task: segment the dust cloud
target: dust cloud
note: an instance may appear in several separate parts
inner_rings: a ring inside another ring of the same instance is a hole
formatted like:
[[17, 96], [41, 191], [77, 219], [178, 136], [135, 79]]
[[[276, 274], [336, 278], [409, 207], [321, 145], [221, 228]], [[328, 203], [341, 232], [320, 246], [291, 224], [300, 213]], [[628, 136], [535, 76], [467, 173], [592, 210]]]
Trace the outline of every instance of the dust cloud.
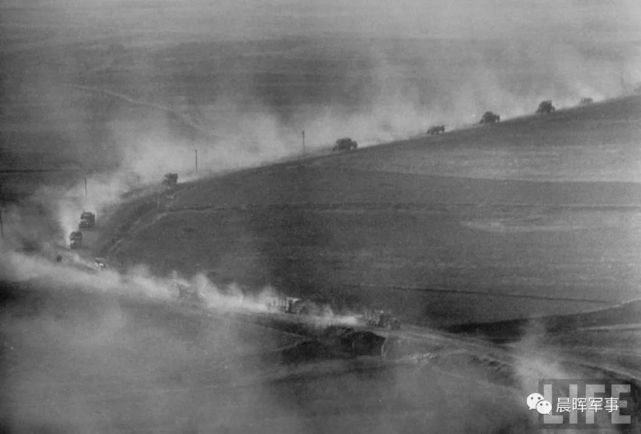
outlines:
[[[140, 267], [121, 274], [111, 270], [93, 271], [82, 261], [58, 264], [41, 257], [3, 251], [2, 276], [4, 296], [10, 295], [1, 314], [5, 364], [9, 375], [2, 377], [2, 394], [6, 415], [2, 427], [12, 431], [46, 430], [52, 432], [113, 432], [135, 430], [182, 432], [245, 432], [259, 430], [263, 432], [336, 432], [352, 426], [354, 432], [417, 432], [447, 428], [448, 432], [467, 432], [473, 426], [488, 430], [517, 429], [527, 423], [512, 392], [488, 382], [486, 367], [463, 355], [454, 358], [436, 353], [428, 363], [374, 359], [312, 360], [299, 364], [282, 363], [281, 350], [301, 343], [301, 336], [264, 327], [228, 313], [233, 312], [267, 312], [267, 300], [277, 294], [267, 287], [260, 296], [245, 297], [237, 287], [216, 291], [203, 275], [188, 280], [176, 275], [169, 279], [156, 278]], [[176, 285], [190, 285], [204, 296], [205, 305], [196, 309], [176, 298]], [[491, 411], [502, 400], [502, 414]]]
[[281, 427], [293, 426], [291, 433], [301, 429], [297, 418], [256, 378], [259, 373], [268, 374], [261, 366], [262, 354], [269, 360], [273, 343], [288, 345], [291, 341], [274, 333], [255, 331], [228, 318], [194, 313], [178, 304], [168, 281], [154, 278], [141, 270], [132, 270], [125, 276], [105, 269], [99, 273], [80, 269], [80, 263], [69, 266], [51, 263], [41, 258], [3, 252], [2, 279], [23, 282], [3, 285], [4, 308], [0, 314], [3, 325], [3, 366], [8, 370], [2, 375], [3, 430], [18, 432], [45, 430], [49, 432], [115, 432], [141, 429], [154, 431], [167, 430], [174, 432], [224, 431], [228, 425], [243, 430], [260, 416], [259, 411], [268, 411], [275, 417], [287, 418]]
[[[75, 1], [3, 2], [0, 26], [6, 37], [1, 46], [3, 119], [0, 146], [3, 155], [2, 170], [67, 170], [64, 182], [33, 181], [39, 196], [56, 197], [58, 220], [67, 236], [74, 224], [75, 215], [85, 209], [101, 213], [126, 190], [158, 184], [166, 172], [176, 172], [183, 181], [308, 153], [328, 152], [336, 138], [349, 136], [366, 146], [423, 134], [431, 124], [445, 124], [448, 129], [473, 125], [487, 109], [500, 114], [503, 119], [532, 113], [542, 99], [551, 99], [558, 108], [575, 106], [584, 97], [600, 100], [628, 94], [641, 82], [640, 10], [638, 2], [624, 1], [608, 4], [564, 0], [515, 5], [489, 0], [370, 2], [332, 1], [328, 3], [275, 1], [225, 2], [124, 2]], [[23, 190], [22, 182], [7, 182], [5, 189]], [[84, 198], [84, 178], [88, 178], [90, 196]]]
[[[467, 364], [446, 380], [429, 368], [377, 375], [350, 366], [334, 379], [331, 369], [322, 380], [290, 380], [291, 369], [265, 362], [278, 349], [295, 343], [289, 335], [262, 332], [222, 317], [194, 317], [162, 306], [178, 304], [174, 279], [155, 277], [143, 269], [97, 271], [91, 261], [70, 254], [62, 265], [51, 261], [77, 223], [82, 209], [101, 213], [132, 189], [157, 186], [165, 172], [178, 172], [182, 181], [307, 153], [327, 152], [337, 137], [352, 136], [363, 147], [423, 133], [432, 124], [445, 124], [449, 129], [474, 124], [487, 109], [507, 118], [532, 113], [541, 99], [551, 99], [559, 108], [575, 106], [583, 96], [601, 100], [632, 93], [641, 81], [641, 8], [638, 1], [600, 2], [570, 0], [507, 4], [498, 0], [414, 1], [219, 1], [30, 1], [6, 0], [0, 6], [0, 43], [1, 166], [2, 170], [63, 170], [66, 178], [58, 183], [38, 178], [32, 195], [2, 209], [7, 233], [1, 247], [0, 280], [34, 286], [60, 296], [39, 311], [42, 301], [25, 301], [26, 313], [10, 307], [2, 312], [6, 359], [13, 372], [3, 375], [3, 393], [10, 407], [11, 425], [58, 431], [116, 431], [141, 429], [195, 432], [202, 430], [256, 430], [259, 422], [266, 432], [299, 432], [316, 427], [319, 412], [337, 415], [356, 402], [343, 420], [328, 418], [326, 430], [351, 424], [355, 431], [382, 432], [442, 428], [448, 421], [453, 431], [465, 432], [482, 422], [487, 430], [499, 430], [503, 422], [491, 418], [494, 403], [483, 400], [490, 391], [480, 390], [466, 412], [452, 412], [470, 392], [469, 378], [482, 376], [484, 370]], [[209, 309], [266, 311], [271, 289], [252, 299], [233, 287], [220, 290], [202, 275], [185, 281], [197, 288]], [[528, 381], [542, 366], [521, 365], [518, 375]], [[393, 409], [412, 408], [409, 419]], [[382, 416], [364, 418], [382, 407]]]
[[199, 150], [200, 168], [198, 176], [267, 162], [303, 153], [301, 132], [306, 131], [306, 152], [326, 151], [338, 137], [351, 136], [365, 146], [424, 133], [431, 124], [444, 123], [449, 128], [475, 124], [485, 110], [492, 110], [507, 118], [532, 113], [541, 99], [552, 99], [558, 107], [571, 107], [584, 96], [599, 100], [630, 93], [641, 81], [640, 12], [638, 2], [624, 1], [606, 4], [565, 0], [513, 5], [491, 0], [375, 2], [349, 2], [335, 0], [328, 3], [276, 1], [224, 2], [124, 2], [115, 2], [37, 1], [25, 7], [16, 2], [5, 2], [2, 27], [8, 38], [3, 44], [3, 99], [10, 109], [27, 117], [7, 119], [6, 128], [18, 131], [29, 126], [56, 132], [46, 142], [37, 140], [31, 130], [21, 150], [7, 137], [1, 145], [4, 151], [18, 155], [18, 164], [33, 165], [22, 153], [25, 148], [50, 158], [40, 164], [68, 164], [85, 172], [124, 172], [137, 182], [154, 183], [168, 170], [192, 179], [195, 175], [194, 150]]

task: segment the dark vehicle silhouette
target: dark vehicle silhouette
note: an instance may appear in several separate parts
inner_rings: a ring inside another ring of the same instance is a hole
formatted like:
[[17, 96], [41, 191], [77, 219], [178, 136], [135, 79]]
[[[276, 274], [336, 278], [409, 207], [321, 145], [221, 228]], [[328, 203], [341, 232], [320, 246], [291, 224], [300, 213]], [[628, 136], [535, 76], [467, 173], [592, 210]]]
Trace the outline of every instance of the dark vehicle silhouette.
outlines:
[[377, 310], [373, 311], [368, 311], [365, 316], [366, 324], [371, 327], [388, 329], [391, 330], [396, 330], [400, 329], [401, 324], [399, 319], [395, 318], [392, 314], [383, 310]]
[[358, 146], [357, 142], [353, 140], [350, 138], [341, 138], [336, 141], [335, 145], [332, 150], [335, 151], [345, 151], [356, 150]]
[[178, 175], [177, 173], [168, 173], [164, 175], [164, 178], [162, 182], [163, 185], [169, 187], [174, 187], [177, 185]]
[[550, 100], [545, 100], [540, 103], [536, 111], [536, 114], [547, 114], [554, 113], [556, 109]]
[[93, 228], [95, 225], [95, 214], [91, 212], [83, 211], [81, 215], [79, 226], [79, 229], [84, 229]]
[[479, 123], [482, 124], [492, 124], [500, 122], [500, 116], [490, 111], [486, 111], [483, 115]]
[[443, 125], [436, 125], [431, 127], [427, 130], [427, 134], [430, 135], [436, 135], [443, 134], [445, 131], [445, 126]]
[[69, 247], [72, 249], [80, 248], [82, 245], [82, 241], [83, 237], [82, 232], [78, 231], [75, 231], [71, 233], [69, 237], [70, 243]]

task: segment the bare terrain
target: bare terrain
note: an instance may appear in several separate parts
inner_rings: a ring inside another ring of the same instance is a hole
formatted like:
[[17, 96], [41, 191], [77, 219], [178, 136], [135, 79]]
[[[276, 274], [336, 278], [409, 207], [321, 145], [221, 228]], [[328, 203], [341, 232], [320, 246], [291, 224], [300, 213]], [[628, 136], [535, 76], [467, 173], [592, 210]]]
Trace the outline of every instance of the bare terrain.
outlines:
[[[0, 431], [21, 433], [152, 432], [203, 433], [295, 433], [538, 432], [540, 419], [524, 402], [542, 378], [617, 378], [641, 386], [639, 331], [641, 260], [641, 98], [637, 91], [641, 48], [634, 7], [543, 0], [530, 8], [488, 1], [460, 2], [327, 2], [91, 1], [4, 1], [0, 6], [0, 214], [3, 225], [0, 255]], [[298, 315], [270, 310], [269, 297], [297, 296], [316, 304], [323, 313]], [[398, 331], [374, 327], [359, 315], [367, 309], [385, 309], [403, 321]], [[69, 237], [83, 210], [97, 212], [97, 227], [84, 230], [83, 247], [69, 250]], [[349, 136], [359, 143], [356, 151], [331, 152], [335, 139]], [[481, 126], [477, 123], [487, 109], [501, 115], [502, 123]], [[537, 104], [551, 98], [557, 112], [535, 117]], [[637, 432], [641, 422], [638, 405], [632, 409], [636, 426], [612, 428], [611, 432]], [[165, 172], [177, 172], [179, 185], [168, 189], [159, 184]], [[444, 125], [444, 135], [426, 135], [433, 125]], [[195, 299], [183, 298], [180, 285], [194, 291]], [[93, 258], [104, 257], [104, 269]]]
[[[339, 306], [384, 305], [410, 321], [435, 326], [584, 311], [638, 298], [638, 243], [641, 190], [633, 180], [633, 167], [639, 159], [636, 141], [640, 136], [641, 98], [631, 97], [612, 102], [559, 112], [544, 118], [523, 118], [490, 127], [461, 130], [436, 138], [421, 138], [339, 155], [306, 159], [185, 184], [162, 196], [162, 205], [152, 202], [146, 213], [133, 217], [117, 243], [106, 243], [103, 251], [124, 265], [143, 262], [159, 270], [177, 270], [188, 274], [203, 270], [219, 281], [236, 281], [254, 288], [270, 284], [285, 292], [320, 299]], [[579, 177], [566, 168], [580, 163], [596, 166]], [[516, 165], [500, 165], [490, 156], [508, 153]], [[120, 224], [126, 220], [118, 214], [112, 219]], [[615, 173], [616, 161], [621, 161], [622, 170]]]

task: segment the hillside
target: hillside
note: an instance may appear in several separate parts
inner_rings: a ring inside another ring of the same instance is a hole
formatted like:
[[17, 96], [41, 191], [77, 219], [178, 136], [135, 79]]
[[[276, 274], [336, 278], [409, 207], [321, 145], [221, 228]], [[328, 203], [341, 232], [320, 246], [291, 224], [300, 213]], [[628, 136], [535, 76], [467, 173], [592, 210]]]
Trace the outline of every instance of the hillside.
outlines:
[[329, 301], [338, 306], [385, 306], [410, 321], [437, 326], [503, 320], [548, 314], [572, 313], [638, 298], [641, 194], [639, 175], [641, 124], [641, 97], [635, 96], [541, 116], [521, 118], [486, 127], [473, 127], [435, 137], [428, 137], [242, 171], [182, 185], [162, 198], [157, 209], [155, 197], [133, 202], [114, 214], [99, 246], [112, 262], [123, 266], [143, 263], [164, 274], [174, 269], [186, 274], [205, 272], [217, 283], [237, 282], [253, 289], [269, 284], [286, 293]]

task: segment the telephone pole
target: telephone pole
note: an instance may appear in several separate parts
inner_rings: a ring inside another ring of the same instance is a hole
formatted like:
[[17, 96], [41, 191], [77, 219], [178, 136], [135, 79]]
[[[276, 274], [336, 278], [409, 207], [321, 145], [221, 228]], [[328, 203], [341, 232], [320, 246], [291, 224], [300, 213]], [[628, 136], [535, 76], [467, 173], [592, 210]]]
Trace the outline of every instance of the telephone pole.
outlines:
[[303, 130], [302, 133], [302, 144], [303, 154], [307, 153], [306, 152], [305, 143], [305, 130]]
[[2, 216], [2, 211], [0, 208], [0, 238], [4, 239], [4, 232]]
[[85, 175], [84, 180], [84, 184], [85, 198], [85, 202], [88, 198], [88, 191], [87, 182], [87, 178]]
[[198, 170], [198, 150], [196, 149], [194, 150], [195, 154], [195, 171], [197, 174]]

